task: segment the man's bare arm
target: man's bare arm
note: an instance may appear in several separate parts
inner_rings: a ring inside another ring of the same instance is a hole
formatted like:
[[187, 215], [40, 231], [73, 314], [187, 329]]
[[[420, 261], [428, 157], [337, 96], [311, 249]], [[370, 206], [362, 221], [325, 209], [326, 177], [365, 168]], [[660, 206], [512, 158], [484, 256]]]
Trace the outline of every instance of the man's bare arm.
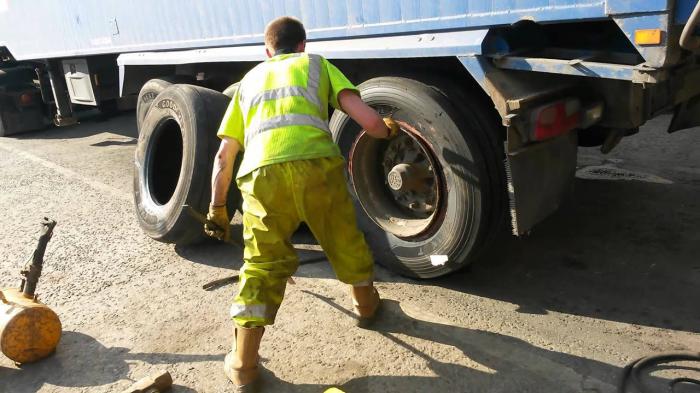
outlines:
[[215, 158], [212, 175], [212, 193], [211, 206], [225, 206], [229, 187], [232, 181], [234, 164], [237, 154], [242, 149], [238, 141], [232, 138], [224, 137], [221, 142], [220, 146]]
[[343, 90], [338, 95], [338, 101], [343, 111], [349, 115], [354, 120], [368, 133], [375, 138], [385, 138], [389, 135], [389, 131], [381, 116], [372, 108], [363, 102], [361, 98], [352, 90]]

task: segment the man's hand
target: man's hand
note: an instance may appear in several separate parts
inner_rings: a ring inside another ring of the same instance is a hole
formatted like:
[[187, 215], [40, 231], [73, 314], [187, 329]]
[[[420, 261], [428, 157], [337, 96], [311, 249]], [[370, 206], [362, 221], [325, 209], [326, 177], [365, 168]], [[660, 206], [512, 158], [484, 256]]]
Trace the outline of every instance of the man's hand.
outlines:
[[383, 120], [385, 124], [388, 129], [388, 133], [386, 139], [391, 139], [395, 137], [400, 131], [400, 126], [393, 119], [389, 117], [384, 117]]
[[[343, 90], [338, 95], [338, 100], [344, 112], [346, 113], [361, 126], [363, 130], [373, 137], [381, 139], [388, 137], [387, 125], [380, 115], [374, 109], [363, 102], [360, 96], [351, 90]], [[398, 125], [397, 130], [398, 133]]]
[[210, 236], [222, 241], [230, 241], [230, 220], [228, 216], [227, 210], [225, 205], [221, 206], [214, 206], [210, 205], [207, 217], [208, 222], [204, 225], [205, 233]]

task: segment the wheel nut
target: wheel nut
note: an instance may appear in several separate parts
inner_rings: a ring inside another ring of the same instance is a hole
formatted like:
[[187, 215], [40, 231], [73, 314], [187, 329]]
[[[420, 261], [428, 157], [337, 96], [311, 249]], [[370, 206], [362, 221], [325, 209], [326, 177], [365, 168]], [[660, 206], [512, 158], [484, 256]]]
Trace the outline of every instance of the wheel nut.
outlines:
[[397, 191], [401, 190], [403, 183], [402, 179], [400, 174], [392, 170], [389, 174], [388, 173], [387, 180], [389, 185], [393, 190]]
[[392, 169], [387, 175], [387, 180], [389, 187], [395, 191], [409, 192], [421, 190], [426, 177], [425, 171], [418, 167], [408, 164], [403, 163], [395, 166]]

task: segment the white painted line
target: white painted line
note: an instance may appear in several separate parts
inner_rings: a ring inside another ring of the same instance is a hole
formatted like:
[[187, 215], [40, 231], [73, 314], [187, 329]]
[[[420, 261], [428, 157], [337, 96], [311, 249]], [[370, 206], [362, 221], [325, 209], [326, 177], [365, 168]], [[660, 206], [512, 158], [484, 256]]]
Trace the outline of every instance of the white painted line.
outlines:
[[132, 201], [133, 199], [131, 195], [123, 192], [113, 187], [91, 179], [65, 167], [30, 153], [9, 145], [1, 140], [0, 141], [0, 148], [10, 153], [21, 157], [25, 159], [39, 164], [64, 176], [71, 179], [77, 180], [97, 190], [126, 201]]

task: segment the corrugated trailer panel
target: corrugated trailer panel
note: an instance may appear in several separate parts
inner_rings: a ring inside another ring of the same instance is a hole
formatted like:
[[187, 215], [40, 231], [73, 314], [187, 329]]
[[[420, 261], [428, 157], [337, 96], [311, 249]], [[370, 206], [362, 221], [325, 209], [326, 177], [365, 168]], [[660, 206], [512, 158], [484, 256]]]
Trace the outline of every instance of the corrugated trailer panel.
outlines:
[[310, 40], [473, 28], [513, 23], [522, 19], [546, 21], [605, 18], [606, 2], [601, 0], [369, 0], [217, 0], [201, 1], [179, 0], [25, 0], [0, 0], [0, 46], [6, 46], [17, 60], [88, 55], [92, 54], [194, 48], [261, 43], [264, 25], [275, 16], [292, 15], [301, 18], [307, 27]]

